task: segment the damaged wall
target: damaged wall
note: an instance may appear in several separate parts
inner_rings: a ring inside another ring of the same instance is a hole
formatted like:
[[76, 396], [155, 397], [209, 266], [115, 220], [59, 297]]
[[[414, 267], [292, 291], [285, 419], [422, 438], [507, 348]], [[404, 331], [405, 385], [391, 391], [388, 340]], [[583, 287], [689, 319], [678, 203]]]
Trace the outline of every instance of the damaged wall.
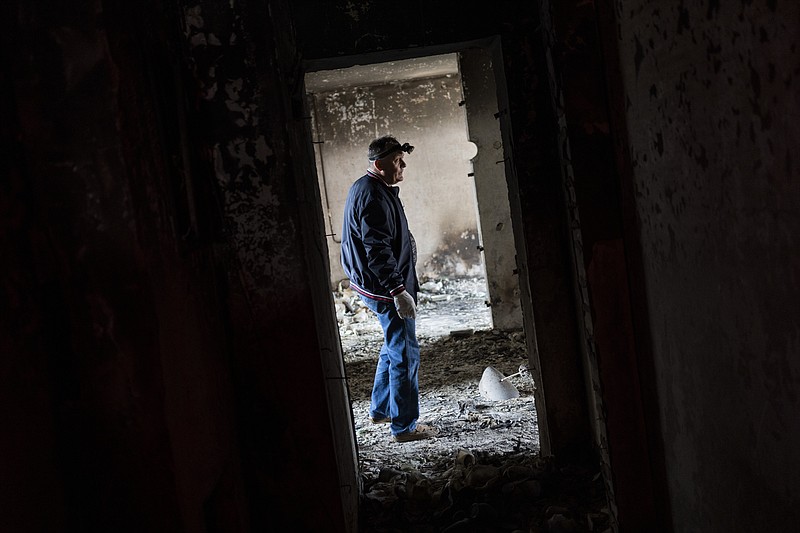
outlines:
[[479, 232], [491, 308], [493, 328], [507, 331], [523, 329], [524, 324], [520, 299], [521, 292], [519, 279], [518, 252], [515, 244], [507, 177], [505, 165], [501, 164], [506, 157], [502, 136], [496, 116], [498, 112], [496, 76], [492, 63], [491, 54], [487, 49], [472, 48], [458, 52], [465, 98], [464, 103], [470, 140], [475, 144], [477, 151], [472, 160], [472, 172], [479, 214]]
[[[245, 4], [187, 3], [183, 9], [187, 59], [198, 100], [190, 118], [202, 131], [197, 143], [219, 191], [226, 241], [233, 246], [228, 272], [232, 359], [235, 374], [245, 479], [249, 489], [250, 511], [254, 530], [300, 530], [342, 529], [352, 516], [357, 490], [354, 470], [351, 478], [339, 478], [338, 463], [354, 462], [354, 451], [335, 447], [326, 378], [340, 387], [341, 377], [327, 375], [323, 355], [337, 362], [339, 353], [321, 350], [317, 333], [336, 321], [331, 304], [326, 314], [315, 304], [321, 289], [308, 263], [310, 250], [319, 246], [323, 227], [306, 228], [308, 212], [320, 201], [306, 196], [308, 174], [294, 161], [308, 156], [296, 153], [297, 139], [307, 132], [297, 93], [301, 87], [286, 4], [279, 1], [258, 1]], [[309, 505], [309, 485], [315, 486], [315, 501]], [[350, 493], [350, 502], [340, 499], [340, 491]]]
[[345, 277], [340, 264], [340, 236], [346, 195], [353, 181], [364, 174], [368, 165], [366, 154], [369, 143], [378, 136], [390, 134], [415, 146], [414, 152], [405, 156], [407, 167], [400, 188], [405, 210], [418, 248], [417, 270], [420, 277], [437, 278], [443, 276], [472, 276], [484, 274], [477, 248], [477, 223], [474, 188], [468, 175], [471, 170], [469, 159], [474, 150], [467, 137], [463, 108], [459, 106], [462, 95], [456, 60], [452, 58], [454, 73], [444, 77], [396, 81], [392, 83], [362, 87], [344, 87], [311, 95], [313, 102], [317, 148], [317, 165], [324, 202], [323, 209], [330, 213], [328, 233], [336, 234], [328, 238], [332, 282], [334, 286]]
[[[346, 2], [297, 4], [300, 47], [308, 57], [324, 57], [459, 42], [497, 32], [502, 38], [524, 233], [539, 350], [544, 354], [577, 350], [573, 339], [582, 338], [563, 317], [573, 313], [561, 226], [563, 183], [541, 178], [562, 173], [567, 158], [575, 208], [580, 212], [584, 265], [588, 275], [577, 288], [588, 292], [597, 334], [595, 339], [609, 412], [609, 428], [618, 436], [635, 426], [637, 437], [610, 443], [623, 464], [632, 450], [643, 468], [626, 464], [627, 474], [655, 498], [663, 528], [674, 518], [675, 528], [720, 531], [783, 526], [797, 520], [782, 511], [797, 508], [797, 483], [785, 473], [796, 471], [797, 454], [790, 449], [798, 434], [791, 417], [797, 406], [797, 329], [790, 299], [797, 277], [797, 185], [789, 179], [798, 173], [789, 147], [796, 145], [797, 6], [784, 1], [688, 4], [677, 0], [654, 8], [643, 2], [553, 2], [555, 38], [551, 52], [553, 71], [537, 51], [538, 17], [519, 4], [494, 3], [493, 8], [467, 12], [445, 2], [413, 10], [394, 27], [379, 32], [363, 23], [383, 8], [376, 0], [353, 9]], [[555, 432], [576, 437], [572, 427], [558, 427], [559, 421], [579, 421], [580, 402], [570, 403], [563, 397], [580, 398], [581, 391], [568, 390], [549, 405]], [[546, 110], [554, 97], [545, 86], [548, 73], [558, 77], [567, 146], [557, 144]], [[314, 23], [310, 11], [328, 21], [330, 31]], [[567, 364], [552, 374], [558, 379], [569, 373]], [[435, 29], [429, 21], [444, 19], [451, 23]], [[612, 91], [604, 95], [602, 77]], [[735, 499], [735, 510], [724, 503]]]
[[[2, 425], [2, 528], [10, 530], [315, 530], [344, 528], [337, 477], [318, 340], [318, 322], [333, 321], [312, 304], [318, 288], [310, 274], [303, 214], [310, 209], [293, 160], [311, 155], [295, 149], [303, 125], [296, 111], [299, 68], [284, 2], [257, 0], [246, 3], [185, 3], [186, 10], [153, 1], [127, 8], [114, 3], [68, 6], [46, 1], [4, 4], [3, 60], [0, 72], [0, 133], [11, 150], [3, 161], [0, 227], [3, 385], [0, 390]], [[583, 256], [596, 283], [592, 303], [626, 299], [624, 279], [632, 280], [637, 361], [654, 363], [657, 417], [675, 530], [790, 530], [797, 522], [798, 325], [795, 316], [798, 268], [797, 111], [797, 3], [775, 1], [693, 4], [674, 0], [656, 9], [645, 2], [611, 4], [616, 22], [599, 24], [618, 57], [620, 73], [609, 69], [611, 136], [619, 149], [624, 247], [613, 224], [584, 228], [583, 242], [604, 245]], [[559, 155], [537, 5], [497, 1], [472, 11], [453, 1], [408, 9], [391, 27], [375, 30], [374, 20], [384, 20], [388, 2], [341, 2], [293, 2], [303, 55], [318, 58], [466, 41], [501, 34], [509, 98], [497, 113], [512, 124], [516, 190], [526, 254], [526, 279], [545, 379], [549, 431], [557, 453], [589, 439], [579, 355]], [[571, 150], [607, 142], [603, 121], [593, 119], [602, 99], [582, 100], [577, 69], [564, 73], [570, 56], [596, 69], [598, 58], [569, 48], [591, 32], [569, 33], [570, 20], [594, 21], [566, 9], [555, 14], [558, 44], [551, 58], [563, 78], [567, 114], [585, 109], [587, 120], [566, 117]], [[584, 178], [594, 169], [573, 165], [583, 221], [612, 218]], [[629, 350], [624, 337], [607, 337], [607, 350]], [[614, 372], [619, 390], [633, 385], [629, 375]], [[181, 56], [192, 70], [175, 67]], [[318, 497], [308, 500], [310, 479]]]
[[693, 2], [616, 2], [616, 27], [608, 28], [618, 40], [631, 174], [629, 198], [642, 256], [642, 275], [651, 334], [671, 504], [676, 531], [754, 531], [794, 529], [800, 517], [800, 463], [796, 443], [800, 441], [800, 356], [800, 324], [797, 320], [797, 297], [800, 281], [800, 196], [797, 149], [800, 144], [800, 41], [800, 3], [783, 1]]
[[4, 4], [4, 20], [12, 27], [3, 34], [3, 49], [18, 52], [2, 67], [3, 147], [14, 147], [14, 156], [2, 160], [2, 278], [0, 351], [3, 355], [2, 393], [2, 484], [0, 528], [7, 531], [132, 530], [202, 530], [223, 519], [235, 530], [248, 524], [234, 414], [234, 404], [217, 259], [211, 248], [183, 232], [189, 227], [184, 186], [175, 87], [170, 85], [174, 70], [163, 50], [168, 28], [152, 22], [164, 16], [154, 3], [127, 8], [27, 2]]
[[621, 213], [620, 174], [614, 151], [614, 135], [611, 125], [624, 115], [624, 108], [610, 109], [606, 73], [615, 50], [603, 53], [604, 41], [599, 31], [598, 9], [594, 3], [542, 1], [543, 36], [549, 60], [546, 67], [551, 88], [552, 105], [558, 120], [557, 142], [562, 147], [559, 152], [564, 192], [571, 231], [569, 237], [572, 250], [576, 304], [580, 310], [581, 346], [587, 383], [587, 396], [596, 415], [593, 421], [596, 442], [603, 443], [599, 450], [609, 490], [613, 493], [621, 531], [655, 531], [669, 528], [657, 416], [652, 405], [654, 401], [650, 355], [635, 338], [633, 322], [641, 325], [636, 334], [643, 334], [642, 318], [633, 311], [630, 299], [628, 257], [631, 253], [625, 242]]
[[0, 238], [3, 259], [0, 274], [0, 349], [2, 353], [0, 529], [7, 531], [160, 531], [345, 530], [341, 491], [357, 482], [338, 475], [316, 328], [336, 318], [315, 313], [306, 252], [308, 234], [301, 234], [302, 194], [295, 179], [292, 150], [304, 122], [291, 116], [290, 94], [293, 51], [283, 2], [178, 3], [152, 1], [129, 6], [102, 2], [66, 5], [45, 1], [3, 3], [2, 140], [14, 149], [2, 162]]

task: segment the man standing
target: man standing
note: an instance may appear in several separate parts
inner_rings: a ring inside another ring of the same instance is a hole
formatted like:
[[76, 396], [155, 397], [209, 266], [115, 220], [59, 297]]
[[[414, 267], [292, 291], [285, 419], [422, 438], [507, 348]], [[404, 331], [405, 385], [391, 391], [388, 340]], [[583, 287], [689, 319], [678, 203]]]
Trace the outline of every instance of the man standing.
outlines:
[[419, 412], [418, 375], [420, 352], [415, 332], [416, 300], [419, 284], [415, 271], [416, 249], [400, 199], [397, 185], [403, 180], [404, 156], [415, 148], [407, 143], [401, 145], [394, 137], [386, 136], [371, 141], [368, 149], [369, 169], [350, 188], [345, 206], [341, 250], [342, 265], [352, 287], [378, 318], [385, 335], [375, 375], [369, 415], [373, 423], [390, 423], [395, 442], [403, 442], [433, 437], [437, 433], [433, 427], [417, 423]]

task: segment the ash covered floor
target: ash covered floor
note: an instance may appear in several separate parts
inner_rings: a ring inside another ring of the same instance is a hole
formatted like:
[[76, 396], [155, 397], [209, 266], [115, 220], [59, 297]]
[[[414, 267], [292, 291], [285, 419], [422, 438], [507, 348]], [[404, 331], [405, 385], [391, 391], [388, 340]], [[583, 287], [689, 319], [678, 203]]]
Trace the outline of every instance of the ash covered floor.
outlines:
[[480, 394], [479, 383], [484, 370], [490, 365], [509, 377], [527, 363], [524, 332], [502, 332], [492, 329], [484, 278], [433, 280], [425, 283], [419, 297], [417, 333], [421, 348], [420, 387], [420, 421], [439, 428], [437, 438], [405, 443], [394, 443], [387, 425], [372, 425], [368, 417], [369, 399], [377, 358], [382, 342], [382, 332], [377, 320], [353, 292], [345, 289], [335, 293], [338, 320], [354, 417], [362, 483], [362, 531], [605, 531], [609, 523], [600, 476], [582, 468], [557, 466], [552, 459], [539, 457], [539, 436], [533, 396], [535, 384], [528, 374], [509, 378], [521, 395], [517, 398], [493, 402]]

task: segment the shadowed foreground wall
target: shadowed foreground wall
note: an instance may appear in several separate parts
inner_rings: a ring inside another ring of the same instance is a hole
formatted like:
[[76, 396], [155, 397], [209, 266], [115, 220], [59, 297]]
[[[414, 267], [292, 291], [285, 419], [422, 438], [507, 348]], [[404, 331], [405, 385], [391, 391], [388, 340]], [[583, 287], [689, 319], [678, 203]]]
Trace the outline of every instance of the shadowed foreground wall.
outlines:
[[618, 2], [619, 51], [632, 176], [630, 206], [635, 211], [655, 367], [670, 498], [676, 531], [790, 531], [800, 521], [800, 422], [800, 325], [796, 301], [800, 288], [800, 161], [796, 151], [800, 143], [800, 4], [789, 1], [674, 3]]
[[[303, 216], [314, 203], [304, 199], [292, 159], [312, 156], [295, 147], [302, 128], [300, 70], [284, 2], [257, 0], [245, 4], [209, 2], [179, 8], [153, 1], [126, 7], [114, 2], [64, 7], [45, 1], [3, 4], [3, 60], [0, 66], [0, 132], [5, 150], [0, 186], [0, 311], [0, 424], [0, 527], [5, 530], [338, 530], [343, 522], [337, 475], [316, 333], [330, 316], [315, 316]], [[479, 15], [444, 2], [417, 9], [383, 32], [368, 24], [383, 3], [354, 5], [343, 1], [298, 6], [303, 53], [324, 57], [502, 36], [509, 105], [498, 111], [512, 126], [517, 183], [539, 350], [552, 358], [543, 383], [566, 384], [549, 392], [548, 422], [559, 452], [589, 436], [568, 261], [562, 176], [547, 77], [562, 71], [566, 114], [585, 108], [586, 122], [567, 118], [567, 134], [575, 157], [612, 139], [617, 143], [624, 247], [584, 227], [583, 242], [604, 244], [585, 253], [594, 313], [627, 299], [622, 271], [629, 270], [637, 360], [653, 367], [641, 404], [648, 427], [648, 453], [664, 453], [664, 483], [675, 531], [785, 531], [798, 524], [798, 390], [800, 333], [796, 310], [800, 224], [798, 182], [798, 4], [773, 0], [689, 6], [684, 2], [610, 4], [616, 22], [602, 26], [611, 108], [609, 130], [591, 120], [603, 99], [583, 100], [575, 70], [565, 72], [571, 57], [605, 65], [603, 58], [574, 52], [588, 32], [567, 30], [577, 18], [590, 27], [593, 19], [565, 8], [557, 10], [552, 73], [544, 60], [536, 7], [509, 1], [486, 4]], [[583, 220], [613, 218], [592, 194], [592, 186], [610, 182], [609, 166], [573, 167]], [[630, 337], [607, 337], [597, 346], [600, 371], [617, 349], [628, 355]], [[634, 378], [614, 370], [602, 386], [630, 390]], [[604, 315], [605, 334], [616, 326]]]
[[2, 356], [0, 395], [0, 529], [4, 531], [343, 531], [343, 515], [316, 330], [320, 319], [312, 309], [297, 193], [288, 146], [291, 123], [287, 69], [277, 58], [292, 57], [289, 41], [272, 33], [272, 23], [286, 29], [287, 20], [279, 2], [194, 4], [185, 10], [169, 2], [61, 4], [38, 1], [5, 4], [0, 120], [4, 152], [0, 190], [0, 352]]

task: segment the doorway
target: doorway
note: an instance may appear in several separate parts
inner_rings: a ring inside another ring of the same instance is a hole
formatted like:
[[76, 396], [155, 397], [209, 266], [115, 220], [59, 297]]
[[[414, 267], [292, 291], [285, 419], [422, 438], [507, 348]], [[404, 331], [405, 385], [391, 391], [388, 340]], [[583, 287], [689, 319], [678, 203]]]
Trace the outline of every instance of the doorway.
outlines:
[[[366, 172], [366, 146], [377, 136], [390, 134], [417, 147], [407, 158], [408, 167], [401, 195], [419, 250], [418, 271], [423, 288], [420, 309], [424, 317], [426, 304], [435, 303], [428, 315], [439, 318], [448, 311], [442, 300], [457, 300], [452, 288], [461, 286], [458, 300], [474, 313], [464, 314], [428, 340], [423, 321], [418, 322], [423, 362], [420, 377], [422, 422], [427, 408], [442, 414], [444, 402], [455, 408], [437, 420], [450, 425], [452, 438], [441, 447], [447, 455], [440, 464], [451, 464], [453, 448], [470, 452], [480, 446], [479, 454], [512, 450], [533, 456], [540, 450], [535, 398], [537, 377], [524, 374], [516, 382], [523, 396], [516, 409], [508, 403], [499, 409], [481, 399], [477, 389], [483, 368], [496, 365], [506, 376], [531, 365], [531, 342], [526, 342], [514, 234], [506, 175], [508, 164], [501, 131], [491, 53], [485, 47], [465, 46], [431, 55], [396, 58], [381, 54], [358, 58], [314, 61], [306, 70], [305, 84], [329, 259], [331, 287], [335, 297], [362, 472], [371, 468], [377, 478], [381, 467], [368, 462], [395, 458], [434, 470], [437, 465], [423, 465], [420, 449], [432, 453], [429, 443], [412, 444], [401, 449], [388, 443], [388, 430], [382, 434], [365, 422], [375, 358], [380, 348], [380, 327], [348, 292], [338, 257], [343, 204], [350, 184]], [[429, 379], [426, 395], [426, 365], [443, 354], [456, 355], [438, 366], [448, 379]], [[435, 387], [450, 378], [460, 397], [450, 389]], [[474, 422], [483, 432], [480, 437], [469, 425]], [[493, 432], [498, 440], [492, 445], [486, 437]], [[469, 281], [480, 279], [479, 291]]]
[[489, 309], [493, 326], [504, 331], [523, 329], [513, 232], [504, 170], [502, 141], [492, 107], [497, 108], [493, 84], [486, 84], [492, 69], [468, 68], [470, 79], [469, 104], [465, 96], [461, 66], [466, 54], [444, 54], [310, 72], [306, 76], [306, 92], [312, 123], [316, 164], [333, 287], [345, 279], [338, 259], [343, 205], [350, 184], [366, 170], [366, 147], [372, 139], [387, 133], [417, 146], [416, 151], [407, 157], [409, 178], [402, 185], [405, 208], [418, 248], [417, 270], [422, 280], [449, 278], [481, 278], [487, 283], [485, 304]]

